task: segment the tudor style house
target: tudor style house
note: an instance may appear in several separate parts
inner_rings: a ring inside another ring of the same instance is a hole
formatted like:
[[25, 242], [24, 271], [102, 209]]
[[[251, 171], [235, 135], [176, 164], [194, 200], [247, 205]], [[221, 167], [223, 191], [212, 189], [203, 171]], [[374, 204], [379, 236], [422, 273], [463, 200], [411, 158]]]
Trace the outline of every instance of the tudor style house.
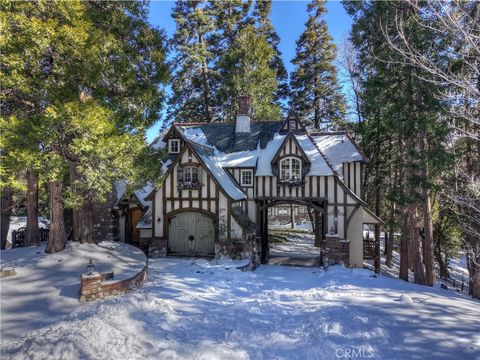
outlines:
[[[363, 224], [379, 225], [382, 221], [371, 212], [362, 198], [363, 163], [368, 160], [346, 132], [308, 132], [297, 117], [290, 116], [283, 121], [254, 122], [250, 120], [249, 97], [239, 97], [239, 108], [236, 123], [175, 123], [151, 145], [157, 148], [167, 147], [168, 156], [162, 165], [165, 170], [161, 186], [136, 192], [129, 197], [119, 196], [118, 203], [124, 214], [120, 218], [120, 235], [124, 240], [147, 244], [150, 254], [163, 255], [249, 257], [253, 248], [258, 249], [262, 262], [268, 260], [268, 212], [272, 206], [294, 204], [310, 209], [314, 215], [315, 242], [324, 261], [340, 262], [353, 267], [362, 267], [364, 259]], [[252, 245], [254, 238], [258, 246]]]

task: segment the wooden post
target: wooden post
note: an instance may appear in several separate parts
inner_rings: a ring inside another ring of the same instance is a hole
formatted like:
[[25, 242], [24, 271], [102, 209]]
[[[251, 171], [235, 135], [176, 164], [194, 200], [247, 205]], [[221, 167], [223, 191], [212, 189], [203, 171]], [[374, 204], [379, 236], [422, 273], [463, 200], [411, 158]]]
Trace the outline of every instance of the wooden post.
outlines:
[[295, 221], [293, 209], [293, 204], [294, 203], [290, 202], [290, 216], [291, 228], [294, 229], [294, 221]]
[[380, 228], [378, 224], [376, 224], [375, 227], [375, 246], [374, 263], [375, 271], [376, 273], [380, 272]]
[[320, 247], [321, 245], [320, 225], [320, 215], [318, 210], [316, 210], [314, 211], [314, 215], [315, 227], [314, 225], [315, 241], [314, 246], [316, 247]]
[[269, 255], [268, 233], [268, 208], [266, 208], [263, 210], [264, 216], [263, 224], [264, 234], [264, 239], [263, 237], [264, 247], [263, 245], [265, 255], [264, 258], [264, 263], [266, 263], [268, 259]]

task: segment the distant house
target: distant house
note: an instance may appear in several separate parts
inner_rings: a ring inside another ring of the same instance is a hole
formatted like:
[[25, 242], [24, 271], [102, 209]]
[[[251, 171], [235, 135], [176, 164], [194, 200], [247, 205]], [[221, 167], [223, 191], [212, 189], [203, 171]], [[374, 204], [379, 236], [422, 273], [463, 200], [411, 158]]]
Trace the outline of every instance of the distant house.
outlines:
[[294, 115], [282, 121], [256, 122], [250, 120], [249, 97], [240, 97], [236, 123], [175, 123], [151, 145], [168, 148], [169, 157], [163, 165], [165, 172], [161, 187], [145, 189], [123, 199], [124, 216], [120, 218], [121, 238], [125, 241], [148, 244], [150, 253], [195, 256], [225, 256], [235, 258], [248, 256], [252, 238], [260, 239], [260, 256], [263, 262], [268, 258], [268, 210], [274, 206], [294, 204], [311, 209], [314, 215], [319, 246], [326, 261], [337, 261], [355, 267], [363, 266], [363, 224], [381, 224], [362, 199], [363, 163], [368, 160], [346, 132], [317, 133], [308, 131]]

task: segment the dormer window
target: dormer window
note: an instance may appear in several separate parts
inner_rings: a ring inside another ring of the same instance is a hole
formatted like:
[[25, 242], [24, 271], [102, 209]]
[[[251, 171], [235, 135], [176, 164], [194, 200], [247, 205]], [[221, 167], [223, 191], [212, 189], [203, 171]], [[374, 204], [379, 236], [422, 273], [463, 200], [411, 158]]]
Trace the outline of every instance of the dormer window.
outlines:
[[176, 154], [180, 152], [180, 140], [178, 139], [169, 139], [168, 143], [169, 153], [172, 154]]
[[289, 129], [291, 130], [295, 130], [296, 128], [296, 121], [294, 120], [290, 120], [289, 123]]
[[296, 158], [290, 157], [280, 160], [280, 181], [296, 181], [301, 180], [301, 160]]

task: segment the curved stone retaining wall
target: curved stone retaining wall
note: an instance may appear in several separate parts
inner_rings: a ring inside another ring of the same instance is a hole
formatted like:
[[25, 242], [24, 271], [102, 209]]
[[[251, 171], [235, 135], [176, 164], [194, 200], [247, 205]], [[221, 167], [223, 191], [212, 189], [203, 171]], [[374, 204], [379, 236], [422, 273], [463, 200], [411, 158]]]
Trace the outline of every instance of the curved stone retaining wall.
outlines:
[[80, 301], [85, 302], [92, 301], [105, 298], [105, 297], [124, 294], [142, 285], [147, 279], [147, 271], [148, 265], [144, 265], [146, 266], [138, 273], [134, 276], [130, 278], [118, 281], [109, 280], [103, 282], [101, 274], [95, 271], [92, 275], [82, 274], [81, 277]]

